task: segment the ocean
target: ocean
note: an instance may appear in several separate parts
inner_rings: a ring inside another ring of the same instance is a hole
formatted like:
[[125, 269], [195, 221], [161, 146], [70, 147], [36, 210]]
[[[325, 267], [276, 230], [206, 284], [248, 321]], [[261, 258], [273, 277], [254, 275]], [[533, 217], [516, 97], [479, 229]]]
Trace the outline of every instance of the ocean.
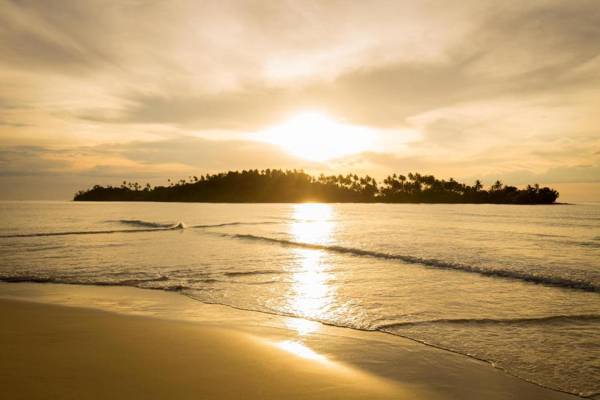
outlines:
[[126, 286], [178, 292], [202, 302], [221, 304], [240, 309], [300, 317], [329, 324], [363, 330], [385, 332], [489, 362], [508, 373], [550, 388], [586, 396], [600, 394], [600, 203], [543, 206], [398, 204], [255, 204], [0, 202], [0, 280], [11, 282], [36, 282]]

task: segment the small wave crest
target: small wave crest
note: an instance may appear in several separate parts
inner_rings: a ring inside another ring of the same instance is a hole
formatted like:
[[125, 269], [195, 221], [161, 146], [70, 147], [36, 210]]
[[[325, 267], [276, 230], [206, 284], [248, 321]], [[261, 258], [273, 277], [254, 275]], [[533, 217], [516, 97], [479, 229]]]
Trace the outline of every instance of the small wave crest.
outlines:
[[43, 232], [20, 234], [0, 235], [0, 238], [4, 239], [13, 238], [21, 238], [44, 237], [60, 236], [81, 235], [111, 234], [118, 233], [129, 233], [152, 232], [158, 232], [172, 230], [184, 229], [185, 225], [182, 222], [177, 224], [166, 227], [152, 228], [130, 229], [97, 230], [87, 231], [73, 231], [51, 232]]
[[139, 227], [148, 228], [169, 228], [174, 226], [178, 224], [169, 223], [171, 224], [169, 224], [154, 222], [152, 222], [140, 220], [136, 220], [123, 219], [121, 220], [112, 221], [112, 220], [106, 222], [117, 222], [121, 224]]
[[586, 242], [582, 241], [581, 242], [577, 242], [576, 245], [578, 245], [582, 247], [595, 248], [600, 248], [600, 243], [591, 241]]
[[278, 223], [269, 221], [249, 222], [233, 222], [214, 224], [197, 225], [187, 226], [184, 222], [172, 223], [163, 223], [138, 220], [132, 220], [124, 219], [122, 220], [110, 220], [105, 222], [116, 222], [125, 225], [137, 227], [140, 229], [118, 229], [67, 231], [55, 232], [48, 232], [18, 233], [14, 234], [0, 235], [0, 239], [42, 237], [51, 236], [86, 235], [102, 234], [152, 232], [172, 230], [180, 230], [192, 228], [198, 229], [209, 228], [214, 228], [244, 225], [264, 225], [276, 224]]
[[223, 275], [231, 277], [246, 276], [259, 275], [263, 275], [282, 274], [283, 272], [284, 271], [268, 270], [257, 270], [255, 271], [237, 271], [227, 272], [223, 273]]
[[552, 323], [561, 323], [566, 322], [571, 323], [579, 321], [586, 322], [600, 322], [600, 315], [592, 314], [575, 314], [573, 315], [554, 315], [538, 317], [514, 318], [502, 318], [496, 319], [492, 318], [436, 319], [430, 320], [401, 322], [379, 325], [374, 328], [375, 330], [388, 332], [391, 330], [426, 325], [440, 324], [447, 325], [464, 325], [468, 324], [485, 325], [529, 324]]
[[57, 277], [43, 276], [27, 275], [5, 276], [0, 275], [0, 281], [12, 283], [46, 283], [69, 284], [91, 285], [98, 286], [136, 286], [154, 282], [162, 282], [169, 281], [169, 277], [161, 275], [161, 276], [145, 278], [137, 278], [118, 280], [99, 280], [91, 278], [89, 280], [81, 277], [74, 278], [66, 277]]
[[472, 273], [476, 273], [487, 276], [498, 277], [519, 280], [540, 284], [596, 292], [600, 292], [600, 286], [591, 282], [587, 282], [565, 278], [537, 275], [519, 271], [499, 269], [490, 269], [482, 267], [449, 262], [441, 260], [423, 258], [409, 255], [393, 254], [375, 251], [335, 245], [329, 245], [315, 244], [260, 236], [248, 234], [223, 234], [223, 236], [246, 240], [252, 240], [302, 248], [328, 251], [337, 253], [391, 260], [397, 260], [412, 264], [418, 264], [436, 268], [449, 269]]
[[215, 228], [233, 226], [245, 226], [250, 225], [248, 226], [257, 225], [272, 225], [279, 224], [278, 222], [266, 221], [260, 221], [258, 222], [231, 222], [215, 224], [199, 225], [194, 225], [190, 227], [193, 228]]

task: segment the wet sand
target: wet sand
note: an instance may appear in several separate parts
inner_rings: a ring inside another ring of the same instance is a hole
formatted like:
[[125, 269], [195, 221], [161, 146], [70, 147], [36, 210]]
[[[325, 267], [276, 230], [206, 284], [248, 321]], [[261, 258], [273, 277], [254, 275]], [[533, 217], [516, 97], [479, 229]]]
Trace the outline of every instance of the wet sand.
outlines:
[[0, 392], [10, 399], [132, 399], [437, 399], [514, 399], [576, 399], [576, 397], [545, 389], [506, 374], [485, 363], [385, 334], [328, 327], [302, 320], [234, 310], [225, 307], [202, 304], [177, 294], [128, 288], [104, 288], [66, 285], [0, 284], [0, 344]]

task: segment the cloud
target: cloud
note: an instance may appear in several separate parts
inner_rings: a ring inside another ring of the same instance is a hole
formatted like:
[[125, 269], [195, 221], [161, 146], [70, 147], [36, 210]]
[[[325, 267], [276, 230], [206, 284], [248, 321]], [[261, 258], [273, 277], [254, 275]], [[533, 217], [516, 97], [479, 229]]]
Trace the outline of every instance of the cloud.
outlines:
[[514, 185], [521, 185], [537, 183], [548, 184], [571, 183], [591, 183], [596, 184], [600, 183], [600, 163], [593, 165], [582, 165], [554, 167], [540, 173], [536, 173], [526, 170], [521, 170], [508, 172], [501, 175], [487, 175], [479, 177], [482, 181], [489, 184], [497, 179], [500, 179], [507, 184]]
[[[64, 0], [58, 8], [53, 2], [0, 0], [0, 85], [4, 88], [0, 100], [0, 162], [5, 176], [80, 174], [109, 177], [125, 173], [157, 179], [191, 170], [211, 170], [272, 167], [303, 167], [339, 172], [355, 168], [374, 175], [391, 168], [406, 170], [426, 169], [442, 175], [464, 176], [510, 174], [535, 177], [548, 171], [559, 180], [590, 180], [587, 165], [597, 165], [599, 92], [595, 89], [600, 83], [600, 9], [595, 0], [521, 2], [467, 1], [453, 4], [443, 1], [413, 2], [322, 2], [136, 1]], [[380, 150], [316, 165], [292, 158], [275, 147], [246, 140], [249, 135], [305, 109], [321, 110], [344, 122], [383, 130]], [[411, 141], [399, 140], [408, 130], [415, 133]]]
[[113, 123], [143, 123], [170, 124], [191, 129], [212, 129], [249, 131], [264, 126], [283, 116], [293, 102], [288, 92], [268, 88], [239, 90], [212, 95], [208, 94], [195, 96], [178, 94], [168, 95], [135, 93], [126, 98], [128, 106], [121, 110], [90, 110], [78, 117], [88, 120]]
[[527, 79], [529, 84], [521, 90], [530, 90], [532, 86], [556, 86], [571, 78], [567, 73], [573, 68], [598, 56], [600, 33], [600, 14], [596, 1], [583, 1], [574, 2], [552, 1], [531, 3], [529, 7], [509, 7], [501, 12], [491, 14], [470, 38], [469, 46], [475, 46], [483, 50], [481, 58], [474, 66], [477, 72], [484, 75], [510, 78], [517, 76]]
[[1, 176], [23, 176], [73, 174], [92, 177], [119, 177], [123, 176], [145, 178], [177, 178], [189, 172], [218, 172], [231, 169], [294, 168], [311, 168], [317, 164], [294, 158], [273, 145], [252, 141], [230, 140], [209, 140], [195, 137], [182, 136], [151, 142], [143, 141], [92, 146], [52, 148], [39, 146], [12, 146], [0, 150]]
[[275, 146], [259, 142], [236, 140], [210, 140], [188, 136], [152, 142], [133, 142], [125, 144], [105, 145], [96, 147], [94, 151], [103, 154], [114, 154], [145, 165], [152, 165], [168, 163], [175, 163], [183, 165], [196, 171], [214, 172], [232, 169], [259, 169], [286, 166], [290, 168], [300, 168], [312, 165], [308, 162], [294, 158]]
[[35, 146], [16, 146], [16, 147], [0, 149], [0, 176], [21, 176], [44, 175], [49, 175], [58, 170], [63, 170], [69, 166], [67, 160], [60, 160], [44, 158], [43, 155], [49, 151], [43, 147]]
[[108, 32], [107, 19], [96, 18], [102, 11], [98, 4], [90, 3], [86, 5], [80, 2], [72, 1], [62, 2], [60, 9], [53, 4], [37, 1], [11, 1], [3, 0], [2, 4], [3, 12], [0, 18], [0, 34], [2, 38], [0, 49], [3, 58], [2, 63], [18, 68], [26, 68], [35, 71], [51, 71], [61, 73], [88, 73], [103, 60], [108, 61], [112, 56], [104, 41], [98, 40], [101, 32]]

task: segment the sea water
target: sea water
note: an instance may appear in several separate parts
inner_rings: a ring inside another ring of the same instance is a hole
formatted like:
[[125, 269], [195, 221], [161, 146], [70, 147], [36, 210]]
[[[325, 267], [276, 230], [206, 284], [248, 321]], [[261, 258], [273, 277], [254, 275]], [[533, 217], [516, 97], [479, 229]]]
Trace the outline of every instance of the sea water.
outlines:
[[511, 374], [553, 389], [589, 396], [600, 392], [600, 203], [544, 206], [391, 204], [241, 204], [4, 202], [0, 204], [0, 280], [127, 286], [176, 291], [200, 301], [262, 312], [296, 316], [335, 325], [398, 335], [489, 362]]

